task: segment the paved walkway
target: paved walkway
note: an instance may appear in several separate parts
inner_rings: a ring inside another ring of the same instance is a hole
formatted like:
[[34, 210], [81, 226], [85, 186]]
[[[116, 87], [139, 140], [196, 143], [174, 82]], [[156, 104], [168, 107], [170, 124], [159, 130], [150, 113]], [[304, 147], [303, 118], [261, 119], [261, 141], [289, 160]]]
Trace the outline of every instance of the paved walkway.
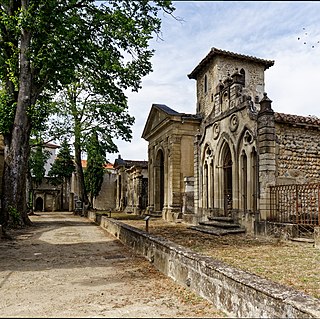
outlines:
[[202, 317], [212, 318], [225, 317], [222, 313], [217, 311], [206, 301], [178, 285], [155, 269], [147, 260], [134, 254], [118, 240], [86, 218], [77, 216], [69, 212], [38, 213], [29, 217], [35, 226], [14, 232], [15, 240], [0, 240], [0, 317], [4, 318], [13, 317], [52, 317], [61, 318], [74, 317], [137, 318], [153, 318]]

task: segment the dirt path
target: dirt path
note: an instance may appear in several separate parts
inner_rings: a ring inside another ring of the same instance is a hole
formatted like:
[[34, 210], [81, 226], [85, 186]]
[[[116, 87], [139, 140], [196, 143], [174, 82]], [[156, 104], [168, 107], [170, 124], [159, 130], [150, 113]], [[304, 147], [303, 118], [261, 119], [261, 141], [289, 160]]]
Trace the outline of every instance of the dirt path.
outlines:
[[184, 289], [156, 270], [143, 258], [135, 255], [119, 241], [99, 227], [95, 225], [85, 218], [74, 215], [68, 212], [55, 213], [41, 213], [30, 217], [35, 226], [14, 232], [15, 240], [0, 240], [0, 314], [1, 318], [16, 317], [48, 317], [65, 318], [69, 317], [150, 318], [204, 317], [211, 318], [225, 317], [222, 313], [215, 310], [208, 302]]

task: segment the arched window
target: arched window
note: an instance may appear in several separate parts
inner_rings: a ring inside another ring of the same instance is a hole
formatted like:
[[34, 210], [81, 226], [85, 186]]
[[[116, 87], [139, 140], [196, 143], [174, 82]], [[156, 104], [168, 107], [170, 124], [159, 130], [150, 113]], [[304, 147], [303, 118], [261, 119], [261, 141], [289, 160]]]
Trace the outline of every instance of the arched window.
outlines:
[[244, 151], [243, 154], [241, 156], [241, 166], [242, 184], [242, 201], [243, 203], [242, 207], [245, 212], [247, 209], [247, 202], [248, 190], [248, 186], [247, 167], [247, 156]]
[[213, 159], [210, 164], [211, 177], [210, 190], [211, 188], [210, 194], [211, 192], [210, 196], [211, 202], [210, 207], [214, 208], [214, 166], [213, 162], [214, 164], [214, 159]]
[[245, 70], [242, 68], [241, 67], [240, 73], [242, 77], [242, 81], [241, 79], [242, 85], [245, 85]]
[[254, 147], [251, 154], [252, 172], [252, 210], [255, 212], [257, 209], [257, 201], [259, 192], [258, 185], [258, 173], [259, 175], [258, 158], [257, 153]]
[[222, 97], [221, 106], [222, 106], [221, 108], [222, 112], [224, 112], [228, 110], [229, 108], [229, 95], [227, 91], [225, 91]]
[[209, 206], [209, 182], [208, 167], [207, 163], [205, 163], [204, 168], [204, 200], [205, 208], [208, 208]]
[[226, 150], [224, 156], [223, 162], [224, 180], [224, 209], [226, 215], [232, 208], [233, 195], [232, 194], [232, 159], [230, 150], [229, 146], [226, 146]]
[[208, 89], [208, 82], [207, 75], [205, 75], [204, 78], [204, 93], [207, 93]]

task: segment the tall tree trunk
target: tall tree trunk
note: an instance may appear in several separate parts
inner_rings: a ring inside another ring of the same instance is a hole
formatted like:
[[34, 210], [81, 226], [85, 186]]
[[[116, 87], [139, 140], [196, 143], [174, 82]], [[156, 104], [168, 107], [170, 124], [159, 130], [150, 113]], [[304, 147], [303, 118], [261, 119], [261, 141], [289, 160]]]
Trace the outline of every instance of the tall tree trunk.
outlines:
[[81, 155], [80, 138], [76, 136], [75, 137], [74, 147], [75, 151], [75, 155], [76, 171], [78, 184], [79, 194], [80, 200], [82, 201], [83, 205], [88, 205], [88, 201], [89, 202], [85, 187], [84, 176], [81, 159]]
[[10, 226], [27, 225], [32, 224], [27, 213], [26, 180], [28, 166], [29, 150], [29, 140], [31, 129], [31, 125], [30, 120], [27, 114], [27, 110], [31, 104], [31, 89], [32, 81], [30, 65], [27, 55], [30, 44], [31, 34], [29, 31], [23, 29], [21, 35], [20, 66], [19, 89], [18, 97], [13, 127], [11, 133], [6, 135], [4, 139], [5, 144], [4, 155], [4, 172], [3, 205], [4, 227]]

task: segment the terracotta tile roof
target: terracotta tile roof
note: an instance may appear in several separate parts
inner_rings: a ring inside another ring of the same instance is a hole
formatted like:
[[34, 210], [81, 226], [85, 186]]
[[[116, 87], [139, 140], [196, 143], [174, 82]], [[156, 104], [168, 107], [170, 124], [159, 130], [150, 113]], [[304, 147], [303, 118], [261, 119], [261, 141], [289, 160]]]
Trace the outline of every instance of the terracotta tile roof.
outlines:
[[249, 61], [258, 63], [264, 65], [265, 69], [265, 70], [274, 65], [274, 61], [272, 60], [267, 60], [247, 55], [245, 55], [228, 51], [223, 50], [213, 47], [212, 47], [210, 51], [207, 55], [196, 67], [192, 72], [188, 75], [189, 79], [196, 79], [198, 74], [199, 74], [200, 70], [216, 56], [227, 56], [235, 58]]
[[[108, 162], [104, 165], [104, 168], [111, 169], [113, 169], [114, 168], [112, 163]], [[87, 160], [83, 160], [85, 159], [81, 160], [81, 164], [83, 168], [86, 168], [87, 166]]]
[[305, 125], [320, 126], [320, 118], [319, 118], [315, 116], [304, 116], [288, 114], [283, 113], [279, 113], [275, 112], [275, 121], [280, 123], [284, 123]]
[[104, 167], [108, 169], [113, 169], [114, 168], [112, 163], [109, 162], [105, 164]]

